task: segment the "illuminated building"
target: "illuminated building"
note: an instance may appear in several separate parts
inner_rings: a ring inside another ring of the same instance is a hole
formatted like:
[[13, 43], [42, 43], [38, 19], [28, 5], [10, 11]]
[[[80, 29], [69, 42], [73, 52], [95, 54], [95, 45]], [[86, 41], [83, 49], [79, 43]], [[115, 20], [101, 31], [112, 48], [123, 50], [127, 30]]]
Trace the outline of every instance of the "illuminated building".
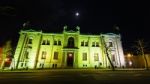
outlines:
[[[22, 69], [26, 68], [29, 69], [48, 68], [92, 68], [96, 67], [101, 68], [106, 68], [111, 67], [110, 65], [110, 61], [112, 62], [115, 67], [124, 67], [125, 65], [123, 52], [120, 35], [115, 34], [111, 33], [95, 35], [90, 35], [80, 34], [80, 28], [77, 26], [75, 31], [66, 29], [68, 28], [65, 25], [63, 32], [61, 33], [45, 33], [41, 31], [29, 30], [21, 30], [19, 40], [16, 49], [13, 61], [11, 65], [11, 67], [15, 68], [16, 69]], [[108, 56], [106, 56], [106, 53], [108, 53]], [[109, 62], [108, 58], [109, 56], [110, 60]], [[107, 47], [107, 52], [106, 50]]]

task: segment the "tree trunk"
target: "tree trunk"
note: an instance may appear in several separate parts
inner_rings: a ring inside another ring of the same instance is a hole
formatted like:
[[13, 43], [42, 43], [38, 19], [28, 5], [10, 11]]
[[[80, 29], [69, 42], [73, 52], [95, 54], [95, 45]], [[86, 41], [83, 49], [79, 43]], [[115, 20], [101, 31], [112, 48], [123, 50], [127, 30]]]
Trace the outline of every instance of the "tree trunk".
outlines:
[[144, 46], [142, 42], [141, 41], [141, 40], [138, 41], [141, 51], [141, 53], [144, 58], [146, 70], [149, 70], [148, 65], [147, 59], [146, 59], [144, 51]]
[[109, 46], [108, 48], [103, 37], [102, 38], [102, 42], [104, 46], [104, 49], [106, 50], [104, 50], [108, 59], [109, 62], [113, 71], [115, 70], [115, 68], [109, 56]]

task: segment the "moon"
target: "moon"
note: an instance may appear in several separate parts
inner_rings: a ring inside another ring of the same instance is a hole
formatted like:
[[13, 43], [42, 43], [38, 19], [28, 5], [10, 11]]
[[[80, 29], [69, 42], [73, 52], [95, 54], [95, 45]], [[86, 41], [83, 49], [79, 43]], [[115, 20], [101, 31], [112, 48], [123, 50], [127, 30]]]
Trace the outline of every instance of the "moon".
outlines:
[[75, 16], [79, 16], [79, 12], [77, 12], [76, 11]]

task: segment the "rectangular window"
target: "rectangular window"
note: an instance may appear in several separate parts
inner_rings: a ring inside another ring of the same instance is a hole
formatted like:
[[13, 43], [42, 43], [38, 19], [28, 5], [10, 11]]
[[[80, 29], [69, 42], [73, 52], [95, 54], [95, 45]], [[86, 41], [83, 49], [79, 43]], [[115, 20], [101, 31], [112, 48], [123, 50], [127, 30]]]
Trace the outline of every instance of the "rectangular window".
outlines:
[[109, 47], [113, 47], [113, 46], [112, 42], [109, 42]]
[[112, 58], [113, 63], [115, 60], [115, 55], [113, 53]]
[[83, 53], [83, 61], [87, 61], [87, 53]]
[[95, 47], [95, 42], [92, 42], [92, 47]]
[[21, 63], [21, 67], [23, 67], [24, 63]]
[[46, 59], [46, 53], [47, 55], [46, 51], [42, 51], [42, 54], [41, 59]]
[[43, 40], [42, 43], [42, 45], [45, 45], [46, 44], [46, 40]]
[[47, 45], [50, 45], [50, 41], [48, 39], [47, 41]]
[[57, 41], [54, 41], [54, 45], [57, 45]]
[[99, 47], [99, 42], [96, 42], [96, 47]]
[[54, 52], [54, 59], [57, 60], [58, 60], [58, 52]]
[[99, 61], [99, 58], [98, 53], [94, 53], [94, 61]]
[[24, 55], [26, 59], [30, 58], [27, 56], [29, 56], [29, 52], [27, 51], [26, 50]]
[[32, 39], [29, 39], [28, 44], [32, 44]]
[[81, 46], [84, 46], [84, 41], [82, 41], [81, 44]]
[[32, 49], [32, 46], [28, 45], [27, 48]]
[[61, 41], [58, 41], [58, 45], [61, 45]]
[[85, 46], [88, 46], [88, 42], [85, 42]]

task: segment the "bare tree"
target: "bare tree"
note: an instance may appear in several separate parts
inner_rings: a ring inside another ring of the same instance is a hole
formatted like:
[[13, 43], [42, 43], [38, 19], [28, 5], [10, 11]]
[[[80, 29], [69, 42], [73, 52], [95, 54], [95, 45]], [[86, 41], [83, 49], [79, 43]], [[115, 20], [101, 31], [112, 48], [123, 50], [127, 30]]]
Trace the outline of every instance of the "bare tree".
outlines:
[[146, 52], [145, 48], [146, 50], [146, 45], [143, 40], [139, 39], [141, 40], [136, 41], [137, 44], [134, 46], [136, 49], [138, 54], [142, 55], [144, 58], [146, 70], [149, 70], [148, 65], [147, 59], [145, 55], [145, 50]]
[[109, 55], [110, 49], [109, 51], [110, 47], [108, 46], [107, 46], [103, 36], [102, 37], [102, 42], [104, 47], [104, 51], [106, 55], [106, 57], [107, 57], [113, 71], [115, 70], [115, 68], [110, 58], [110, 53]]
[[[5, 62], [10, 62], [12, 57], [12, 51], [11, 40], [10, 40], [6, 41], [6, 42], [3, 46], [2, 56], [3, 58], [3, 62], [1, 66], [1, 68], [4, 68], [5, 66]], [[6, 65], [6, 67], [10, 66], [11, 65]]]

